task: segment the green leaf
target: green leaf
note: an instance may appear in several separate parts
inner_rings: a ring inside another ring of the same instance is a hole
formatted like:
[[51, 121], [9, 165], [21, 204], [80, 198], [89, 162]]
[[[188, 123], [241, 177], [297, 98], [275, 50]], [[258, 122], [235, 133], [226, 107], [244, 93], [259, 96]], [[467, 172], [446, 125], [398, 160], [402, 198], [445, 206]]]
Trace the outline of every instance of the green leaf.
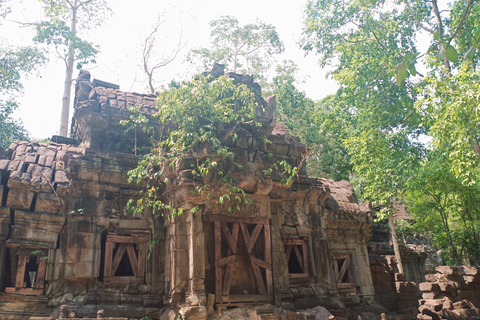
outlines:
[[474, 47], [471, 47], [465, 54], [464, 56], [466, 60], [471, 60], [469, 61], [473, 60], [475, 49]]
[[397, 70], [396, 81], [397, 85], [400, 85], [404, 79], [408, 76], [406, 68], [406, 64], [405, 61], [402, 61], [401, 63], [397, 65]]
[[412, 76], [416, 76], [417, 72], [416, 71], [415, 65], [409, 64], [408, 69], [410, 73]]
[[434, 33], [434, 38], [435, 40], [439, 40], [440, 39], [440, 35], [438, 31]]
[[472, 44], [474, 48], [479, 49], [480, 49], [480, 37], [479, 37], [475, 39], [473, 39]]
[[448, 44], [445, 50], [445, 54], [448, 60], [455, 63], [458, 61], [458, 53], [456, 49], [452, 46]]
[[442, 45], [438, 51], [437, 56], [437, 62], [443, 61], [443, 55], [445, 51], [444, 47]]
[[415, 59], [408, 61], [407, 67], [411, 75], [416, 76], [417, 72], [416, 71], [415, 65], [416, 61], [416, 59]]

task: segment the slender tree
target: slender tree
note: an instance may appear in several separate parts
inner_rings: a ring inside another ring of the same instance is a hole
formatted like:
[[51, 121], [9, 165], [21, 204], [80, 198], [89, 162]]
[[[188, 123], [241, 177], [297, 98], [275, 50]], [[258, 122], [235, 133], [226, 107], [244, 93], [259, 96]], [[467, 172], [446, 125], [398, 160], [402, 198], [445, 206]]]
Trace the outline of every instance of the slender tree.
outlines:
[[[156, 70], [165, 67], [175, 60], [179, 53], [186, 45], [188, 41], [184, 41], [183, 30], [180, 31], [180, 35], [178, 37], [178, 41], [173, 49], [166, 55], [159, 55], [157, 51], [159, 43], [157, 38], [162, 27], [167, 21], [161, 17], [160, 17], [150, 33], [145, 39], [142, 52], [143, 70], [147, 76], [147, 79], [150, 93], [155, 94], [158, 88], [155, 87], [153, 75]], [[164, 48], [161, 49], [164, 53]]]
[[110, 11], [105, 0], [40, 0], [43, 4], [46, 20], [38, 23], [34, 23], [37, 33], [34, 39], [35, 41], [48, 44], [54, 46], [58, 57], [64, 61], [66, 67], [62, 103], [60, 126], [59, 134], [66, 137], [68, 133], [69, 113], [73, 73], [75, 65], [78, 69], [88, 62], [95, 62], [95, 56], [99, 50], [90, 42], [83, 40], [79, 37], [79, 30], [85, 31], [99, 25], [104, 19], [106, 13]]

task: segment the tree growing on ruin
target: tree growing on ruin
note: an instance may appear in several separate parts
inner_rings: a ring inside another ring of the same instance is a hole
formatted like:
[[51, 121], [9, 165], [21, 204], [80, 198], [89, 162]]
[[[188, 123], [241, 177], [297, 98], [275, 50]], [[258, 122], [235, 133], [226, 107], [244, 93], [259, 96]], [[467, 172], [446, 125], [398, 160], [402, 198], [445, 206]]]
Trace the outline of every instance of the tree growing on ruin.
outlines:
[[[154, 72], [161, 68], [165, 67], [171, 63], [185, 46], [187, 42], [184, 39], [183, 34], [183, 30], [181, 30], [175, 47], [167, 54], [160, 55], [157, 51], [160, 44], [158, 38], [161, 28], [166, 22], [166, 20], [160, 17], [144, 41], [142, 53], [143, 70], [147, 76], [148, 86], [151, 94], [155, 94], [158, 88], [155, 87], [154, 82]], [[164, 47], [162, 47], [162, 52], [166, 51]]]
[[80, 38], [79, 31], [86, 31], [94, 28], [100, 25], [109, 11], [106, 0], [41, 0], [44, 10], [46, 20], [33, 24], [36, 30], [36, 35], [34, 40], [39, 43], [45, 43], [54, 47], [58, 58], [62, 59], [65, 64], [65, 76], [62, 103], [59, 135], [63, 136], [67, 136], [68, 132], [69, 116], [72, 82], [74, 68], [80, 69], [85, 64], [95, 62], [95, 57], [98, 52], [98, 48], [88, 41]]
[[[165, 200], [165, 195], [160, 192], [169, 182], [168, 175], [169, 167], [175, 166], [182, 158], [204, 152], [204, 147], [210, 155], [200, 157], [189, 167], [195, 180], [202, 179], [208, 179], [204, 186], [198, 186], [195, 192], [208, 194], [208, 197], [217, 198], [218, 203], [252, 201], [245, 197], [245, 192], [233, 184], [227, 173], [219, 169], [223, 160], [228, 159], [232, 160], [234, 155], [227, 146], [223, 144], [218, 134], [225, 125], [245, 123], [254, 126], [255, 108], [257, 104], [253, 93], [245, 84], [235, 84], [233, 80], [222, 76], [217, 78], [201, 76], [190, 82], [186, 82], [158, 93], [157, 111], [156, 116], [166, 129], [159, 134], [157, 144], [151, 153], [145, 155], [137, 168], [129, 172], [129, 179], [147, 185], [137, 201], [130, 200], [127, 207], [135, 213], [141, 212], [146, 208], [151, 208], [154, 214], [168, 212], [173, 216], [182, 214], [184, 209], [188, 204], [177, 208]], [[194, 214], [199, 207], [192, 207], [189, 212]], [[232, 134], [227, 134], [227, 139], [235, 139]]]
[[219, 19], [210, 22], [212, 45], [208, 48], [192, 49], [187, 58], [192, 63], [199, 64], [203, 71], [207, 70], [215, 63], [221, 63], [226, 65], [226, 69], [236, 73], [240, 73], [253, 75], [258, 79], [262, 79], [275, 61], [275, 55], [282, 53], [284, 51], [284, 47], [274, 26], [260, 21], [242, 26], [236, 18], [229, 16], [224, 16]]

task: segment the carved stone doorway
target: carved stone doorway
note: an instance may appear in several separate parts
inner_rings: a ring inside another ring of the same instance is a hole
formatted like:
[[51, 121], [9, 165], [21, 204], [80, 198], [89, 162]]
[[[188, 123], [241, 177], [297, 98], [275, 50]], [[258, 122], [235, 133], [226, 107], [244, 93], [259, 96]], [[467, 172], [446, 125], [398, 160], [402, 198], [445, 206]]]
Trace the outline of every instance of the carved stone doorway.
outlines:
[[[209, 250], [214, 250], [215, 286], [215, 303], [223, 305], [237, 305], [250, 302], [267, 301], [273, 301], [272, 263], [270, 229], [269, 220], [261, 218], [235, 217], [219, 215], [204, 215], [204, 222], [213, 223], [214, 243], [213, 248], [209, 246]], [[238, 291], [244, 289], [242, 293]]]

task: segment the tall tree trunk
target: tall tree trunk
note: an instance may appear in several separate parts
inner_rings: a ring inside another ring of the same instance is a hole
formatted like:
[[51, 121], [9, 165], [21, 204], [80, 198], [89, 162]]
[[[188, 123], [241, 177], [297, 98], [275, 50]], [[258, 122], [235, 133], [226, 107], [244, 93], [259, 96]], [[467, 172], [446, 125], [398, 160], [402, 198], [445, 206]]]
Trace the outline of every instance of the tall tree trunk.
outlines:
[[[74, 64], [74, 49], [70, 44], [68, 56], [66, 63], [66, 69], [64, 87], [64, 91], [62, 101], [62, 106], [60, 124], [60, 130], [59, 135], [66, 137], [68, 136], [69, 114], [71, 94], [72, 81]], [[76, 36], [77, 8], [75, 1], [75, 5], [70, 9], [72, 9], [71, 32], [74, 37]]]
[[403, 265], [402, 262], [400, 254], [398, 242], [395, 229], [393, 217], [393, 214], [390, 214], [389, 219], [389, 223], [394, 251], [395, 256], [396, 260], [397, 260], [399, 273], [404, 273]]

